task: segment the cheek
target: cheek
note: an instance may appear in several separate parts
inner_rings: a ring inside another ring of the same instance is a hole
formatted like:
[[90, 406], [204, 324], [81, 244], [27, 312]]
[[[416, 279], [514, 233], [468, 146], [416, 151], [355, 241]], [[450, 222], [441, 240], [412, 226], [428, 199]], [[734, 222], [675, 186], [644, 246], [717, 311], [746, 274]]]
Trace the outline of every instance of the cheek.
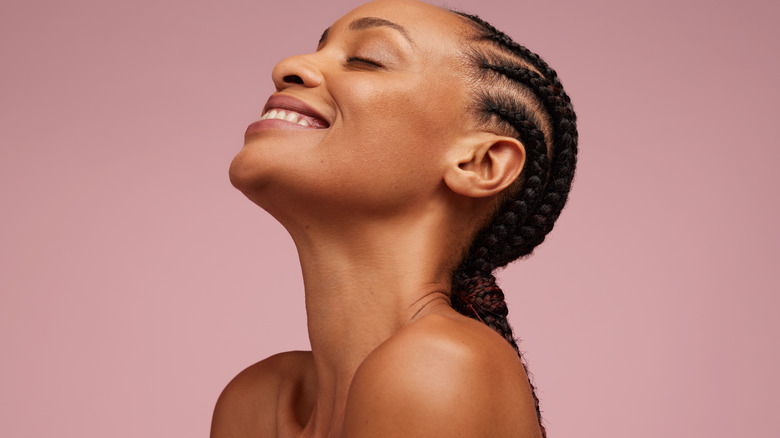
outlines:
[[343, 131], [339, 133], [340, 139], [350, 146], [351, 152], [357, 152], [367, 160], [401, 160], [411, 167], [415, 162], [426, 167], [435, 166], [436, 160], [451, 142], [454, 132], [450, 117], [451, 107], [440, 90], [420, 81], [418, 77], [410, 77], [405, 80], [396, 80], [390, 83], [376, 83], [376, 81], [352, 81], [348, 89], [338, 90], [343, 98], [339, 99], [343, 120]]
[[413, 121], [417, 102], [411, 98], [408, 85], [395, 83], [390, 86], [386, 84], [376, 84], [375, 81], [360, 80], [350, 82], [350, 88], [339, 94], [345, 97], [339, 99], [344, 125], [357, 135], [362, 131], [366, 135], [380, 135], [387, 141], [400, 137], [402, 133], [398, 129], [399, 125], [406, 124]]

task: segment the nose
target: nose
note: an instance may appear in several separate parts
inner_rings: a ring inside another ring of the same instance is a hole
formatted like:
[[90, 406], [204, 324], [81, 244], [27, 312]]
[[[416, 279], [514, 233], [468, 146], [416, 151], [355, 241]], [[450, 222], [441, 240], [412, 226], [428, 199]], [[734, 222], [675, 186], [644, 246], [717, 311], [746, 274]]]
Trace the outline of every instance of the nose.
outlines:
[[277, 90], [280, 91], [294, 85], [302, 85], [306, 87], [315, 87], [321, 84], [323, 79], [322, 73], [314, 62], [311, 55], [299, 55], [284, 59], [275, 66], [272, 71], [272, 78]]

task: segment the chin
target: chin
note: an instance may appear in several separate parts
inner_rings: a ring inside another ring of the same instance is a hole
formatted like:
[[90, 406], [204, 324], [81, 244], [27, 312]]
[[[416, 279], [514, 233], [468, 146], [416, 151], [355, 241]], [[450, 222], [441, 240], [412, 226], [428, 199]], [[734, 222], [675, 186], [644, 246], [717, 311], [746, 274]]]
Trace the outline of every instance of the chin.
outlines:
[[288, 211], [292, 203], [290, 201], [297, 198], [282, 176], [289, 178], [294, 172], [282, 163], [277, 162], [272, 154], [258, 154], [256, 150], [245, 147], [233, 159], [229, 168], [230, 183], [252, 202], [269, 213], [285, 226]]
[[268, 165], [257, 161], [255, 157], [244, 148], [235, 156], [230, 165], [229, 170], [229, 176], [231, 184], [237, 189], [254, 201], [254, 194], [260, 193], [267, 184], [268, 180], [267, 172], [262, 170]]

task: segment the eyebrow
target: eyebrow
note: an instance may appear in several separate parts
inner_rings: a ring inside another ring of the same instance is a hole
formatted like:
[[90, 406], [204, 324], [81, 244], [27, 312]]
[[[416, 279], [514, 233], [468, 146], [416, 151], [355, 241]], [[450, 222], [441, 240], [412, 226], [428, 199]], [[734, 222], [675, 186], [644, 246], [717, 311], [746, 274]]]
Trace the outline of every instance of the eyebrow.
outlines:
[[[377, 27], [388, 27], [396, 30], [401, 33], [410, 44], [414, 44], [412, 39], [407, 30], [399, 24], [377, 17], [362, 17], [350, 23], [349, 28], [351, 30], [362, 30]], [[326, 40], [330, 30], [330, 28], [326, 28], [319, 41], [319, 44]]]

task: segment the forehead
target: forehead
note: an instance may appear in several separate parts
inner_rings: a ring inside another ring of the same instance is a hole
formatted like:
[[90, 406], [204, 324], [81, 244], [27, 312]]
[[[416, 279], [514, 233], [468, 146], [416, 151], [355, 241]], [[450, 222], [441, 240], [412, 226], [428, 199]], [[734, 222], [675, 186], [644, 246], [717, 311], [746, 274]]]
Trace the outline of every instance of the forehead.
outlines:
[[434, 50], [441, 55], [450, 52], [454, 54], [458, 53], [467, 27], [462, 18], [448, 10], [429, 4], [415, 0], [376, 0], [362, 5], [351, 11], [336, 21], [332, 27], [347, 29], [358, 19], [370, 17], [385, 20], [399, 26], [395, 28], [412, 41], [414, 48], [422, 52], [429, 52]]

